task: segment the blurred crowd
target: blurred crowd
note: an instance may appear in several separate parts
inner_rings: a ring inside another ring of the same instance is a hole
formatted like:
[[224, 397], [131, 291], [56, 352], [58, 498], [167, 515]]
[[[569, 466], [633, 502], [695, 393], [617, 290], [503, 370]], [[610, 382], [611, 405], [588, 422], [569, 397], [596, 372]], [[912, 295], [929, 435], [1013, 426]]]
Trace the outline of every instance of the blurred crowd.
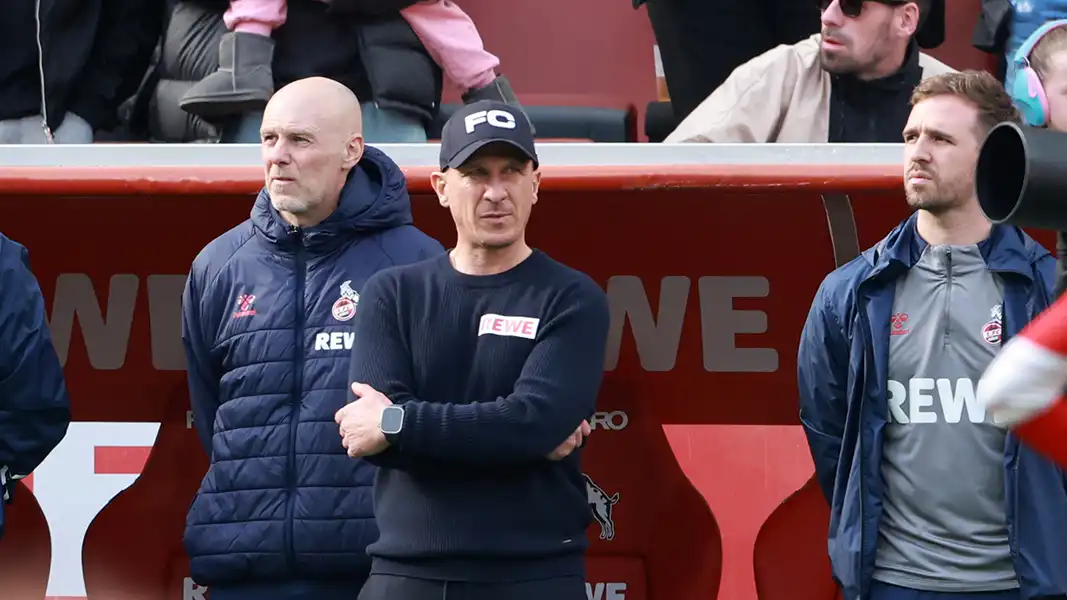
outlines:
[[[436, 138], [445, 86], [457, 86], [464, 104], [490, 98], [524, 109], [492, 48], [486, 48], [475, 22], [454, 0], [8, 0], [0, 27], [6, 50], [0, 60], [0, 143], [189, 142], [258, 143], [261, 111], [274, 91], [290, 82], [312, 75], [325, 76], [347, 85], [362, 102], [365, 136], [372, 143], [424, 142]], [[648, 132], [650, 141], [771, 142], [897, 142], [910, 91], [925, 76], [953, 69], [923, 52], [944, 42], [946, 0], [750, 0], [632, 0], [635, 9], [645, 9], [654, 31], [669, 94], [663, 136]], [[985, 0], [973, 36], [974, 46], [1002, 58], [997, 76], [1010, 87], [1017, 68], [1014, 58], [1022, 41], [1046, 21], [1067, 16], [1067, 0]], [[913, 21], [889, 23], [875, 5], [888, 8], [915, 5]], [[541, 117], [530, 116], [536, 132]]]

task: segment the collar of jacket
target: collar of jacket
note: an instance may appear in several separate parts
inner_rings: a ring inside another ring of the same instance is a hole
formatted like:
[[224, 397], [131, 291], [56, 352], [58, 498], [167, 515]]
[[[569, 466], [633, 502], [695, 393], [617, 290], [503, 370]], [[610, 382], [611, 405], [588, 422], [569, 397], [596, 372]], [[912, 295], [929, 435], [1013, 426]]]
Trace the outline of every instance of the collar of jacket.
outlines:
[[883, 78], [871, 80], [862, 80], [850, 74], [846, 75], [831, 74], [832, 82], [839, 90], [850, 96], [874, 94], [883, 97], [889, 92], [907, 91], [909, 95], [911, 90], [922, 80], [922, 68], [919, 63], [920, 51], [914, 37], [909, 43], [903, 64], [897, 71]]
[[318, 225], [298, 231], [284, 220], [273, 206], [267, 188], [261, 189], [250, 215], [255, 230], [269, 243], [281, 250], [291, 252], [301, 244], [309, 251], [316, 254], [325, 253], [343, 243], [394, 228], [414, 224], [405, 176], [399, 166], [378, 149], [366, 146], [359, 162], [350, 172], [340, 195], [338, 207], [330, 216]]
[[[916, 231], [917, 213], [913, 213], [910, 217], [901, 223], [876, 245], [864, 253], [864, 257], [873, 268], [863, 282], [874, 281], [884, 282], [898, 277], [915, 265], [928, 244]], [[996, 272], [1017, 274], [1031, 282], [1034, 278], [1033, 263], [1039, 258], [1036, 243], [1019, 228], [1007, 225], [992, 225], [989, 237], [977, 244], [989, 270]]]

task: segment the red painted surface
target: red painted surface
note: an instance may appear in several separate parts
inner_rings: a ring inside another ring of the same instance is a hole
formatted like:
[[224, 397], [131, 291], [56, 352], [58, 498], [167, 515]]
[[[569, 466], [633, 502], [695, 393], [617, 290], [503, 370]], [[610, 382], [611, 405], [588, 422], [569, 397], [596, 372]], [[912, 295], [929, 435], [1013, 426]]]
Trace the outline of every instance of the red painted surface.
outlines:
[[94, 450], [94, 470], [96, 474], [102, 474], [137, 475], [141, 473], [152, 449], [151, 447], [109, 446], [97, 446]]
[[[617, 370], [607, 374], [600, 409], [628, 411], [631, 421], [626, 431], [599, 431], [589, 449], [587, 470], [608, 494], [618, 492], [615, 539], [601, 540], [596, 524], [590, 531], [589, 582], [607, 598], [625, 582], [624, 599], [832, 600], [825, 550], [825, 503], [810, 481], [812, 465], [796, 420], [795, 347], [809, 298], [833, 262], [819, 191], [851, 191], [862, 245], [870, 245], [907, 212], [899, 196], [899, 164], [876, 168], [844, 169], [837, 167], [753, 168], [549, 169], [529, 237], [542, 249], [605, 282], [615, 275], [639, 275], [655, 315], [660, 280], [668, 276], [690, 277], [692, 284], [676, 366], [666, 373], [643, 370], [627, 325]], [[184, 373], [156, 371], [151, 364], [149, 305], [142, 281], [150, 274], [184, 274], [194, 254], [215, 236], [246, 217], [251, 193], [262, 183], [257, 169], [117, 169], [109, 170], [5, 170], [0, 176], [5, 233], [26, 244], [49, 302], [59, 273], [87, 273], [103, 301], [111, 275], [128, 272], [141, 277], [129, 352], [121, 369], [103, 372], [89, 366], [79, 325], [74, 327], [67, 370], [78, 420], [163, 421], [155, 449], [98, 447], [93, 459], [99, 473], [145, 473], [98, 516], [86, 536], [84, 566], [89, 597], [111, 600], [177, 599], [188, 567], [179, 545], [184, 514], [207, 462], [193, 432], [185, 427]], [[633, 11], [629, 2], [538, 0], [515, 10], [499, 10], [499, 1], [465, 0], [464, 7], [478, 23], [488, 48], [502, 57], [502, 70], [529, 102], [636, 106], [641, 114], [656, 94], [651, 31], [645, 10]], [[697, 280], [701, 277], [759, 275], [771, 280], [769, 297], [736, 299], [734, 310], [762, 310], [769, 316], [767, 333], [738, 335], [738, 345], [777, 349], [780, 364], [774, 373], [714, 373], [703, 370]], [[23, 492], [0, 550], [0, 578], [17, 597], [43, 598], [50, 557], [48, 527], [30, 492], [34, 481], [26, 478]], [[979, 0], [952, 0], [947, 42], [932, 53], [957, 68], [987, 68], [991, 58], [969, 46]], [[454, 236], [447, 214], [430, 199], [425, 170], [409, 169], [418, 225], [448, 245]], [[151, 223], [166, 218], [169, 227], [134, 227], [112, 236], [114, 222]], [[575, 202], [594, 207], [610, 201], [612, 210], [572, 212]], [[39, 227], [42, 203], [48, 207], [52, 227]], [[803, 257], [780, 255], [780, 247], [803, 248]], [[54, 244], [57, 232], [70, 232], [62, 246]]]
[[[644, 368], [628, 322], [624, 326], [617, 368], [606, 373], [599, 410], [628, 412], [630, 424], [621, 431], [597, 430], [588, 449], [585, 470], [608, 495], [620, 494], [614, 507], [615, 537], [602, 540], [597, 524], [590, 529], [590, 584], [627, 583], [627, 600], [776, 600], [801, 591], [816, 600], [829, 588], [825, 541], [826, 504], [808, 481], [813, 469], [796, 419], [795, 350], [809, 302], [823, 276], [834, 266], [820, 193], [829, 190], [852, 192], [861, 245], [871, 245], [909, 212], [900, 197], [899, 164], [857, 168], [840, 166], [643, 168], [549, 168], [527, 238], [548, 253], [584, 271], [604, 286], [615, 276], [640, 277], [653, 316], [658, 314], [662, 279], [686, 276], [691, 282], [675, 364], [665, 372]], [[0, 176], [5, 233], [27, 245], [50, 307], [58, 274], [88, 273], [100, 300], [106, 300], [110, 278], [116, 274], [183, 274], [201, 246], [247, 216], [252, 192], [261, 184], [257, 169], [111, 169], [92, 172], [74, 169], [33, 171], [9, 169]], [[163, 421], [160, 437], [144, 465], [144, 474], [97, 516], [86, 537], [84, 566], [90, 598], [171, 598], [187, 572], [179, 543], [185, 514], [207, 462], [186, 419], [187, 401], [183, 371], [158, 371], [153, 367], [150, 307], [144, 286], [138, 292], [125, 363], [113, 371], [90, 366], [80, 326], [74, 327], [66, 370], [77, 420]], [[766, 313], [766, 332], [736, 335], [737, 347], [774, 348], [779, 360], [774, 372], [716, 372], [704, 368], [704, 318], [729, 322], [729, 310], [757, 310]], [[765, 297], [735, 298], [731, 306], [705, 316], [700, 309], [701, 277], [766, 277], [771, 292]], [[429, 197], [424, 169], [409, 169], [417, 225], [447, 245], [455, 239], [449, 213]], [[99, 449], [97, 467], [116, 472], [135, 471], [144, 451]], [[167, 227], [128, 227], [120, 235], [106, 235], [117, 223], [167, 223]], [[41, 205], [49, 207], [50, 227], [40, 228]], [[76, 246], [54, 244], [58, 231]], [[573, 211], [575, 204], [604, 209]]]

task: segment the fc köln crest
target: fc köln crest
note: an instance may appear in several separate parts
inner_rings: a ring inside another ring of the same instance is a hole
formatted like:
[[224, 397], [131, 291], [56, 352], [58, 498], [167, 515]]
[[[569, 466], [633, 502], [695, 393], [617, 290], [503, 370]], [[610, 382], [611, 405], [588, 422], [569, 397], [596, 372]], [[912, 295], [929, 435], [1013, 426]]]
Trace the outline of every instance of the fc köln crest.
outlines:
[[332, 306], [332, 314], [335, 319], [342, 322], [348, 321], [355, 316], [359, 299], [359, 295], [351, 286], [351, 280], [347, 280], [341, 284], [340, 299], [339, 297]]
[[990, 344], [1000, 344], [1002, 337], [1002, 304], [997, 304], [991, 310], [991, 319], [982, 327], [982, 335], [984, 340]]

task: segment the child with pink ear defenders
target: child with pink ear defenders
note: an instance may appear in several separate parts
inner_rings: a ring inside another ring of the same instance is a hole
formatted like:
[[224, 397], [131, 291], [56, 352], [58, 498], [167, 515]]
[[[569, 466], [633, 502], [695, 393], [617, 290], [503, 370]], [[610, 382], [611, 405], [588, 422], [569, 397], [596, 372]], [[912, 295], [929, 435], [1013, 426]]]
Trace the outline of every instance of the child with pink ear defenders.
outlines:
[[[1019, 48], [1013, 59], [1012, 67], [1016, 70], [1008, 90], [1026, 125], [1048, 128], [1055, 131], [1067, 132], [1067, 18], [1048, 22], [1036, 30]], [[1057, 232], [1057, 272], [1055, 295], [1060, 296], [1067, 288], [1067, 232]]]
[[1055, 130], [1067, 132], [1067, 19], [1046, 22], [1039, 28], [1020, 46], [1013, 59], [1014, 76], [1010, 83], [1009, 93], [1027, 125], [1038, 127], [1048, 127]]

